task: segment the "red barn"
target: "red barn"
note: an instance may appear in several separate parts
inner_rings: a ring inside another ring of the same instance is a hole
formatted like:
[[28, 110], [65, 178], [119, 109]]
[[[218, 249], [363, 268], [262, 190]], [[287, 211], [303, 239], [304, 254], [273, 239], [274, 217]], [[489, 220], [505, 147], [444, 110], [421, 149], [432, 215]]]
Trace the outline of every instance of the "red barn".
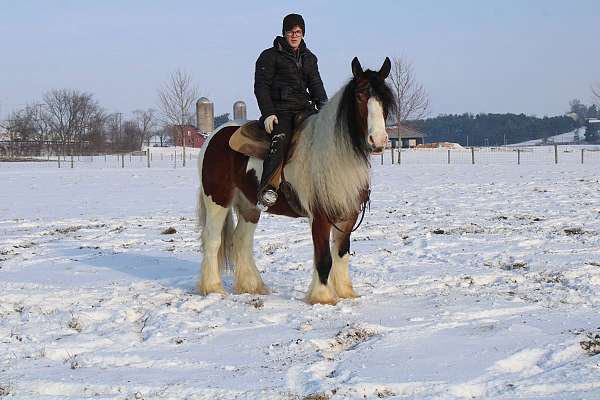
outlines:
[[[185, 140], [185, 145], [188, 147], [200, 148], [205, 141], [205, 137], [201, 133], [195, 126], [191, 125], [184, 125], [182, 126], [177, 126], [176, 145], [179, 146], [183, 146], [183, 137]], [[180, 128], [183, 128], [183, 136], [179, 133], [181, 132]]]

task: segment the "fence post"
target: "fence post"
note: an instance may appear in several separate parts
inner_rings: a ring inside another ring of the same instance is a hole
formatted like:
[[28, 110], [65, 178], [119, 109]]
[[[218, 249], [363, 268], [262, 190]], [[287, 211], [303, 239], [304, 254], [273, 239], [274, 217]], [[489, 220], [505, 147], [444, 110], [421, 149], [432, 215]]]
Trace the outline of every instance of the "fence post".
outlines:
[[449, 165], [450, 163], [450, 149], [448, 149], [447, 154], [447, 161]]
[[107, 155], [105, 153], [104, 158], [105, 164], [107, 160]]
[[471, 147], [471, 160], [473, 165], [475, 164], [474, 149], [474, 147]]
[[124, 168], [124, 155], [122, 152], [121, 156], [122, 168]]
[[581, 149], [581, 164], [584, 164], [584, 149]]
[[60, 152], [58, 155], [58, 168], [61, 168], [61, 163]]
[[521, 149], [517, 149], [517, 160], [519, 166], [520, 164], [520, 157]]
[[394, 162], [394, 148], [392, 147], [390, 147], [391, 157], [391, 163], [393, 166]]
[[70, 160], [70, 164], [71, 168], [74, 168], [74, 157], [71, 153]]
[[384, 151], [382, 151], [381, 154], [381, 165], [384, 165]]
[[150, 151], [148, 148], [147, 153], [147, 167], [150, 168], [150, 161], [151, 157], [150, 155]]
[[554, 144], [554, 150], [555, 160], [555, 164], [559, 163], [558, 162], [558, 145], [556, 144]]
[[397, 163], [400, 164], [401, 164], [401, 147], [402, 149], [401, 145], [398, 149], [398, 156]]

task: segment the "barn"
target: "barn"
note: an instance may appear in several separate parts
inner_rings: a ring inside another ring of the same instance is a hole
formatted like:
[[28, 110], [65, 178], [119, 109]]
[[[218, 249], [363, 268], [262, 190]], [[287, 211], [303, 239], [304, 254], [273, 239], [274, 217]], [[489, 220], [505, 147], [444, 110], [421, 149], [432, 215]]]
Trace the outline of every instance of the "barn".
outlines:
[[386, 127], [386, 131], [388, 134], [389, 139], [393, 148], [401, 147], [404, 148], [413, 148], [419, 145], [424, 143], [425, 133], [420, 132], [415, 129], [401, 125], [398, 129], [398, 125], [391, 125]]
[[182, 125], [184, 126], [178, 126], [177, 131], [181, 127], [183, 128], [183, 137], [179, 134], [176, 135], [177, 138], [176, 143], [177, 146], [183, 146], [183, 138], [185, 138], [185, 146], [189, 147], [200, 148], [204, 142], [206, 138], [195, 126], [191, 125]]

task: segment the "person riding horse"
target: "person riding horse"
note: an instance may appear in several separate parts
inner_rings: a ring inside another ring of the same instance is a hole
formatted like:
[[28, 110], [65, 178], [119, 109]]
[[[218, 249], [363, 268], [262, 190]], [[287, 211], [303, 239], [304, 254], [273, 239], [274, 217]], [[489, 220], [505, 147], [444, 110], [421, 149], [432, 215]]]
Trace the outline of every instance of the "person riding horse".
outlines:
[[261, 114], [260, 121], [271, 136], [270, 149], [264, 161], [262, 175], [257, 195], [259, 208], [264, 211], [277, 201], [277, 192], [269, 182], [278, 172], [283, 163], [298, 117], [317, 112], [328, 100], [318, 69], [316, 56], [307, 48], [303, 38], [305, 34], [305, 22], [300, 14], [288, 14], [283, 21], [282, 36], [276, 37], [271, 48], [264, 50], [256, 61], [254, 91]]

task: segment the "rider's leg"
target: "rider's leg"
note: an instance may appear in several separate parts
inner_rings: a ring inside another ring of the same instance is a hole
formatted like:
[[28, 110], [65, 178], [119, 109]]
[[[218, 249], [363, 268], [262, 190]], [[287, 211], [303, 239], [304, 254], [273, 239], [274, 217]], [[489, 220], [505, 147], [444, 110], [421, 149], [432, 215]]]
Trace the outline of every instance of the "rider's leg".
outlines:
[[275, 176], [283, 162], [291, 140], [294, 123], [294, 114], [281, 113], [277, 115], [279, 124], [275, 124], [271, 136], [271, 142], [270, 149], [263, 163], [263, 169], [257, 197], [259, 208], [264, 209], [273, 205], [277, 199], [277, 193], [275, 189], [270, 183], [271, 179]]

